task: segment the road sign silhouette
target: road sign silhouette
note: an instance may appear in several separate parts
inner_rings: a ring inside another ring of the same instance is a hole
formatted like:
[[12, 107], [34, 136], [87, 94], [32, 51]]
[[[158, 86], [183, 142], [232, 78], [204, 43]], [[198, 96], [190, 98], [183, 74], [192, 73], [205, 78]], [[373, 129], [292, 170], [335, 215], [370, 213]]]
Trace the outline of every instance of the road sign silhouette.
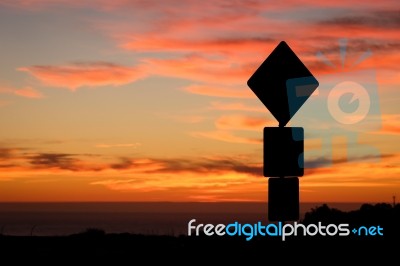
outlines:
[[[278, 121], [280, 126], [285, 126], [303, 104], [319, 85], [318, 82], [307, 68], [287, 44], [283, 40], [273, 51], [259, 67], [250, 78], [247, 83], [250, 88], [262, 102], [271, 113]], [[288, 97], [288, 94], [297, 96], [299, 97]]]
[[268, 219], [271, 221], [293, 221], [299, 219], [299, 179], [296, 177], [288, 177], [284, 178], [269, 178], [268, 183], [268, 204]]
[[304, 149], [304, 130], [300, 127], [265, 127], [264, 130], [264, 177], [296, 177], [303, 176], [304, 172], [304, 159], [303, 155]]
[[247, 83], [250, 88], [279, 122], [279, 127], [264, 127], [264, 176], [269, 177], [268, 204], [268, 216], [270, 221], [291, 221], [299, 219], [299, 176], [303, 176], [304, 172], [304, 130], [300, 127], [284, 127], [320, 84], [287, 44], [282, 40], [267, 58], [259, 67], [250, 78]]

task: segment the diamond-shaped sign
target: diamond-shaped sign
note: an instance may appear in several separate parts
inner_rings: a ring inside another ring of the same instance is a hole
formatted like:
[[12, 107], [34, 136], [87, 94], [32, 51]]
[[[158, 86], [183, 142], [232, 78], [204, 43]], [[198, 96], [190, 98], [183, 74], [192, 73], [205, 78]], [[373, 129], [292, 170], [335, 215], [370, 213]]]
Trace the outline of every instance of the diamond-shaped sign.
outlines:
[[312, 74], [291, 49], [283, 40], [279, 44], [249, 79], [247, 83], [250, 88], [278, 121], [280, 126], [285, 126], [318, 86], [319, 84]]

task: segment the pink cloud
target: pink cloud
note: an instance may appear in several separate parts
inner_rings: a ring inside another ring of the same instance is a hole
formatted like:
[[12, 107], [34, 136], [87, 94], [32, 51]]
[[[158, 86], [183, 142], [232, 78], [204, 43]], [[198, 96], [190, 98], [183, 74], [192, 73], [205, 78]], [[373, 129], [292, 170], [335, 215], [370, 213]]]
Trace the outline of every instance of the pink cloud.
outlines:
[[273, 39], [263, 38], [215, 38], [207, 40], [202, 38], [197, 40], [191, 39], [174, 39], [164, 36], [148, 36], [133, 37], [127, 37], [120, 46], [125, 49], [135, 51], [149, 51], [192, 52], [196, 51], [218, 53], [237, 53], [243, 51], [256, 49], [261, 52], [265, 47], [270, 45], [270, 43], [275, 43]]
[[15, 94], [19, 96], [30, 98], [41, 98], [43, 97], [42, 93], [30, 87], [25, 87], [27, 88], [18, 89], [14, 91], [14, 95]]
[[345, 0], [329, 1], [307, 0], [301, 1], [295, 0], [291, 0], [276, 2], [266, 2], [262, 0], [254, 0], [234, 1], [227, 3], [223, 1], [213, 2], [207, 2], [196, 0], [188, 0], [183, 2], [178, 0], [162, 1], [122, 0], [116, 0], [112, 1], [106, 0], [88, 0], [84, 1], [52, 0], [6, 0], [1, 2], [0, 5], [23, 8], [46, 7], [71, 7], [90, 8], [96, 10], [104, 10], [112, 11], [135, 7], [145, 11], [166, 11], [182, 14], [188, 13], [192, 15], [198, 13], [204, 16], [208, 14], [223, 13], [229, 14], [236, 13], [251, 13], [260, 12], [260, 10], [278, 11], [312, 7], [339, 7], [353, 9], [358, 9], [361, 7], [367, 10], [375, 8], [386, 8], [394, 6], [398, 3], [396, 0], [374, 1], [375, 0], [352, 1], [350, 2]]
[[[373, 52], [373, 59], [365, 62], [357, 68], [374, 68], [380, 70], [380, 75], [385, 76], [387, 71], [398, 70], [396, 56], [393, 52], [398, 48], [399, 37], [397, 33], [396, 21], [388, 19], [382, 22], [378, 19], [385, 16], [385, 12], [381, 15], [374, 9], [385, 5], [367, 1], [366, 7], [370, 9], [358, 17], [343, 17], [329, 16], [318, 21], [308, 21], [304, 19], [298, 21], [284, 20], [275, 20], [260, 18], [259, 13], [246, 13], [236, 17], [231, 14], [222, 13], [221, 17], [210, 16], [210, 20], [202, 24], [203, 17], [199, 14], [193, 17], [183, 16], [183, 19], [171, 18], [163, 18], [162, 31], [154, 29], [138, 33], [125, 32], [118, 35], [115, 31], [111, 35], [115, 34], [119, 36], [117, 40], [120, 47], [133, 51], [159, 52], [174, 55], [173, 59], [145, 59], [146, 63], [154, 72], [161, 75], [184, 78], [205, 83], [224, 84], [243, 84], [281, 40], [286, 40], [299, 57], [310, 69], [314, 75], [323, 74], [338, 70], [325, 65], [315, 56], [319, 50], [333, 57], [335, 65], [341, 65], [339, 48], [337, 39], [349, 36], [348, 59], [356, 60], [355, 56], [369, 49]], [[312, 4], [318, 7], [342, 5], [349, 8], [353, 7], [346, 2], [318, 4], [314, 1], [306, 1], [300, 5]], [[390, 84], [400, 82], [396, 75], [390, 75]], [[291, 9], [290, 5], [280, 4], [272, 5], [271, 9], [282, 7]], [[382, 82], [388, 83], [387, 78], [382, 78]], [[197, 92], [196, 87], [188, 89]], [[386, 28], [383, 24], [391, 22]], [[219, 23], [225, 19], [227, 23]], [[191, 33], [196, 32], [195, 38]], [[267, 26], [269, 31], [264, 32]], [[267, 9], [271, 7], [262, 7]]]
[[73, 91], [81, 87], [89, 86], [90, 87], [110, 85], [116, 86], [130, 83], [144, 76], [144, 73], [136, 67], [130, 67], [102, 62], [94, 62], [92, 63], [78, 63], [66, 65], [56, 66], [47, 65], [26, 67], [19, 68], [18, 70], [27, 72], [47, 86], [51, 86], [65, 88], [69, 89]]
[[0, 93], [11, 94], [16, 95], [22, 97], [36, 99], [42, 98], [44, 97], [42, 93], [39, 91], [31, 87], [18, 88], [6, 87], [1, 87], [0, 89]]
[[[301, 18], [297, 20], [286, 18], [279, 18], [262, 14], [266, 12], [296, 12], [295, 8], [314, 8], [339, 7], [350, 9], [358, 9], [357, 5], [343, 0], [339, 1], [320, 2], [312, 0], [298, 2], [290, 1], [272, 3], [261, 1], [241, 1], [229, 3], [221, 2], [206, 3], [194, 0], [182, 1], [155, 2], [118, 0], [110, 2], [105, 0], [80, 2], [39, 0], [30, 1], [10, 1], [7, 5], [27, 7], [52, 7], [69, 6], [77, 8], [91, 8], [108, 12], [122, 12], [126, 10], [140, 10], [140, 21], [133, 22], [124, 16], [120, 21], [93, 21], [94, 26], [106, 32], [121, 48], [137, 53], [150, 52], [141, 56], [143, 64], [138, 68], [132, 67], [115, 66], [111, 74], [102, 73], [98, 66], [69, 65], [65, 66], [37, 66], [21, 68], [37, 78], [47, 85], [67, 87], [72, 90], [85, 86], [119, 85], [129, 83], [145, 75], [159, 75], [187, 79], [203, 83], [231, 85], [243, 84], [281, 39], [285, 39], [316, 76], [330, 70], [314, 56], [318, 50], [331, 49], [336, 39], [348, 36], [352, 38], [378, 40], [382, 42], [395, 42], [399, 40], [396, 27], [383, 27], [379, 19], [384, 16], [375, 15], [377, 10], [385, 10], [396, 2], [391, 0], [383, 1], [369, 1], [363, 2], [363, 16], [353, 16], [342, 17], [338, 15], [327, 14], [326, 18], [312, 19]], [[373, 62], [375, 68], [385, 70], [398, 70], [397, 61], [387, 55], [385, 59]], [[152, 52], [167, 54], [167, 57], [152, 56]], [[205, 89], [189, 87], [196, 93]], [[99, 71], [98, 76], [93, 77], [94, 68]], [[381, 57], [382, 50], [375, 53]], [[399, 81], [397, 76], [392, 83]]]

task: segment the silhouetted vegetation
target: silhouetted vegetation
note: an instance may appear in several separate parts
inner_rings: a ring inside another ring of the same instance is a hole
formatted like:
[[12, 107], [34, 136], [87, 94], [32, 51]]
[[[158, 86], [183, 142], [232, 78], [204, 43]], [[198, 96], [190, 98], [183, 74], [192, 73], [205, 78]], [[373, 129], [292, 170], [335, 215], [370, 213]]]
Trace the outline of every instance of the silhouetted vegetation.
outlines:
[[[356, 237], [352, 235], [348, 237], [291, 237], [284, 241], [277, 237], [255, 237], [250, 241], [246, 241], [245, 237], [191, 236], [170, 236], [130, 234], [126, 233], [118, 234], [107, 234], [104, 230], [97, 228], [89, 228], [83, 232], [67, 236], [55, 236], [51, 237], [39, 236], [14, 236], [0, 235], [0, 251], [2, 256], [13, 256], [13, 258], [22, 258], [28, 256], [32, 258], [61, 258], [65, 260], [82, 257], [99, 260], [106, 258], [131, 258], [134, 262], [139, 256], [148, 259], [164, 259], [183, 260], [183, 255], [192, 256], [195, 260], [204, 258], [198, 254], [229, 254], [229, 258], [246, 258], [251, 254], [253, 259], [265, 256], [277, 256], [284, 253], [282, 259], [295, 253], [305, 247], [307, 256], [316, 252], [325, 254], [332, 259], [339, 258], [344, 254], [366, 254], [370, 257], [385, 252], [385, 259], [396, 253], [389, 253], [391, 249], [398, 249], [400, 218], [400, 205], [394, 206], [382, 203], [373, 205], [363, 204], [359, 210], [346, 212], [330, 207], [325, 204], [316, 207], [306, 214], [301, 223], [306, 224], [316, 224], [320, 221], [324, 224], [333, 224], [347, 223], [353, 226], [374, 226], [379, 225], [384, 228], [384, 237]], [[339, 257], [333, 256], [340, 253]]]
[[87, 228], [86, 230], [78, 234], [79, 236], [90, 237], [101, 237], [105, 236], [106, 232], [102, 229], [98, 228]]
[[379, 203], [374, 205], [370, 204], [363, 204], [359, 210], [344, 212], [337, 209], [328, 207], [326, 204], [317, 207], [306, 213], [304, 218], [302, 221], [303, 224], [315, 224], [319, 222], [326, 223], [340, 224], [341, 223], [349, 223], [352, 227], [367, 226], [375, 226], [380, 225], [384, 230], [384, 239], [394, 239], [400, 237], [400, 204], [393, 205], [385, 203]]

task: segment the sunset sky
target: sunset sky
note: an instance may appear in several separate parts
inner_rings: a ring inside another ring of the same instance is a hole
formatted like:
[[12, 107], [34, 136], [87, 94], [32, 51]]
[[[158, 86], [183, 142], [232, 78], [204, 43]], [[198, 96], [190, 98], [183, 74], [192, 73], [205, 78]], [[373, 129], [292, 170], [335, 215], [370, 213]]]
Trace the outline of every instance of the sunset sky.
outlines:
[[[0, 0], [0, 201], [267, 201], [267, 179], [262, 175], [263, 127], [279, 124], [247, 86], [247, 80], [282, 39], [287, 42], [320, 83], [320, 87], [287, 125], [305, 127], [305, 174], [300, 180], [300, 202], [391, 202], [393, 194], [400, 198], [400, 4], [399, 0], [367, 1], [266, 1], [260, 0], [228, 1], [170, 0], [166, 1], [126, 0]], [[347, 127], [328, 116], [326, 100], [330, 88], [343, 81], [359, 82], [369, 92], [372, 112], [368, 115], [366, 123]]]

